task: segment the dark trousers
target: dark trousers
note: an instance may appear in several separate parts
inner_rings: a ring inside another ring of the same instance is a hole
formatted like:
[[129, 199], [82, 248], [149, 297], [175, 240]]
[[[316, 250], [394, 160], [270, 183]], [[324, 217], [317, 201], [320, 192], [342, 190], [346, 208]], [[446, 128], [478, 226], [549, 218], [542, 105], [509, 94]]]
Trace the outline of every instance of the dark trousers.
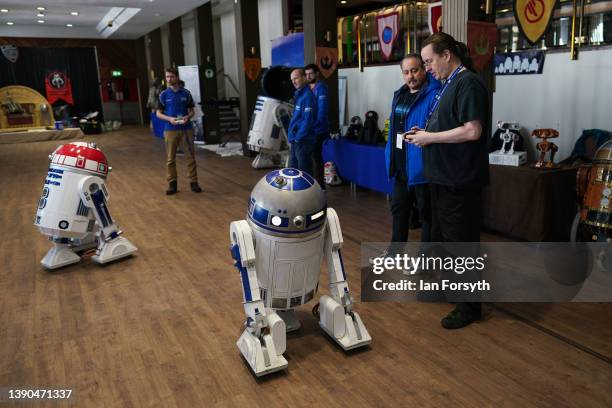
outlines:
[[391, 202], [392, 223], [391, 252], [400, 252], [402, 248], [398, 248], [400, 244], [408, 241], [408, 237], [412, 208], [415, 203], [418, 210], [421, 224], [421, 242], [431, 242], [431, 237], [430, 233], [431, 225], [431, 208], [429, 187], [428, 184], [421, 184], [409, 188], [406, 181], [396, 178], [393, 187]]
[[[466, 190], [437, 184], [430, 184], [432, 217], [431, 232], [431, 242], [480, 242], [481, 203], [481, 189]], [[481, 314], [481, 302], [464, 302], [457, 304], [457, 308], [468, 313]]]
[[303, 171], [312, 176], [312, 154], [314, 146], [314, 141], [294, 141], [291, 145], [289, 163], [289, 167], [295, 168]]
[[324, 179], [324, 164], [322, 152], [323, 148], [323, 144], [328, 137], [327, 133], [317, 135], [317, 137], [312, 155], [313, 163], [313, 176], [317, 181], [320, 185], [322, 189], [325, 189], [326, 187]]

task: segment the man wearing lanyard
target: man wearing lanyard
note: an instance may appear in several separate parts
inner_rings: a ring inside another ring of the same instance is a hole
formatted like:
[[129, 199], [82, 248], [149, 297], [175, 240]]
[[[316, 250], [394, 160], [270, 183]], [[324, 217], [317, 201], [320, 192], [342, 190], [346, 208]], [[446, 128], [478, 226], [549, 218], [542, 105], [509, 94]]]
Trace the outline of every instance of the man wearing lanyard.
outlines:
[[[423, 148], [424, 173], [430, 184], [432, 211], [432, 242], [480, 242], [481, 190], [489, 181], [488, 152], [486, 134], [489, 130], [489, 97], [486, 87], [473, 71], [467, 47], [446, 33], [438, 32], [425, 39], [421, 52], [427, 71], [444, 83], [432, 108], [425, 129], [415, 128], [406, 135], [407, 141]], [[449, 329], [462, 328], [481, 318], [481, 302], [462, 302], [441, 321], [443, 327]]]
[[388, 176], [394, 180], [391, 202], [392, 222], [392, 234], [390, 247], [385, 255], [392, 257], [401, 252], [400, 246], [408, 240], [408, 236], [413, 200], [416, 200], [421, 223], [421, 242], [429, 242], [431, 221], [430, 198], [429, 188], [423, 174], [422, 149], [414, 145], [406, 143], [403, 138], [403, 134], [414, 126], [425, 127], [428, 113], [435, 99], [441, 83], [426, 73], [421, 56], [417, 54], [411, 54], [403, 57], [400, 66], [405, 84], [394, 93], [390, 118], [389, 136], [385, 151], [386, 164]]

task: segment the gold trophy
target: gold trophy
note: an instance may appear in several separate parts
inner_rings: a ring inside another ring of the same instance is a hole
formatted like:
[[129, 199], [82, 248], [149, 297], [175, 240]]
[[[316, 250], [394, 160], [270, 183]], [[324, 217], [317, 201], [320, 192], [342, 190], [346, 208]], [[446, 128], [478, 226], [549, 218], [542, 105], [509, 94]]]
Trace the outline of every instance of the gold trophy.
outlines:
[[[557, 168], [560, 166], [554, 163], [554, 157], [559, 148], [552, 142], [547, 139], [556, 138], [560, 135], [557, 130], [549, 128], [545, 129], [534, 129], [531, 135], [542, 140], [543, 141], [538, 142], [536, 146], [539, 153], [539, 160], [532, 166], [535, 168], [550, 169]], [[545, 157], [548, 152], [550, 152], [550, 160], [545, 162]]]

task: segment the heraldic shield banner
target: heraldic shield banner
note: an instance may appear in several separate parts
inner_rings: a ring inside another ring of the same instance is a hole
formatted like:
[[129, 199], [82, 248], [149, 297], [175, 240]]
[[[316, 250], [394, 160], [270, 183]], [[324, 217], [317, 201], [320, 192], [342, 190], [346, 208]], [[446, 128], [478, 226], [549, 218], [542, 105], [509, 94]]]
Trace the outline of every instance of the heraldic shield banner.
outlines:
[[530, 44], [535, 44], [544, 34], [547, 30], [552, 20], [553, 12], [559, 0], [514, 0], [514, 14], [520, 31]]
[[61, 99], [65, 102], [71, 105], [74, 105], [72, 93], [71, 81], [67, 74], [63, 71], [55, 70], [57, 71], [49, 71], [45, 78], [45, 84], [47, 100], [52, 104], [59, 99]]
[[398, 31], [398, 27], [399, 13], [395, 12], [384, 15], [378, 16], [377, 15], [376, 20], [378, 37], [382, 52], [385, 60], [389, 60], [391, 56], [393, 45], [397, 37]]

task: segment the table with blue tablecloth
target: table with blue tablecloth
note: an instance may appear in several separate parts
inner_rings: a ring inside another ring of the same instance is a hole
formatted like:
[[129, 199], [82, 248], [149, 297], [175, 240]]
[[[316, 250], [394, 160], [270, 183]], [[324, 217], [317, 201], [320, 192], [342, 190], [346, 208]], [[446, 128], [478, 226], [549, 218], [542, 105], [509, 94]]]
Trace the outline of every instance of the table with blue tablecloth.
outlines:
[[324, 162], [330, 161], [335, 164], [339, 176], [355, 185], [387, 194], [392, 193], [392, 185], [387, 176], [385, 160], [385, 150], [384, 146], [380, 146], [360, 144], [343, 138], [338, 139], [329, 139], [324, 142], [323, 149], [323, 156]]

